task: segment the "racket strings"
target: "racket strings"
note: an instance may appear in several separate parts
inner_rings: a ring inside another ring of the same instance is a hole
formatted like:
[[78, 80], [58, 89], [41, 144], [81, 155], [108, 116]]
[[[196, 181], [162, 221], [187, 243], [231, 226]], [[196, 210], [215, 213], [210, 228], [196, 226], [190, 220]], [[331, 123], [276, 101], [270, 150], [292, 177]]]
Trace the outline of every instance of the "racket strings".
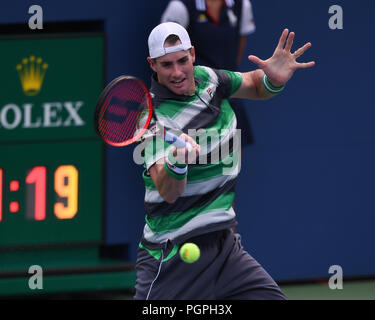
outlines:
[[139, 133], [139, 129], [143, 127], [149, 117], [147, 112], [149, 107], [147, 102], [145, 89], [134, 80], [123, 80], [109, 91], [98, 117], [98, 130], [105, 140], [114, 143], [120, 143], [132, 139]]

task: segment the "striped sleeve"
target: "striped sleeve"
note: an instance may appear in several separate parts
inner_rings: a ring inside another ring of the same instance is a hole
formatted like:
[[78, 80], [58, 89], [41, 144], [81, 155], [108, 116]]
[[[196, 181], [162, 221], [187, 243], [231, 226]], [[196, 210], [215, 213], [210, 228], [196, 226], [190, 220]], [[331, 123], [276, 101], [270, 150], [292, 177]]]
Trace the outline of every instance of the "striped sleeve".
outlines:
[[162, 158], [166, 157], [168, 153], [168, 148], [171, 146], [166, 142], [165, 142], [163, 138], [154, 136], [155, 137], [149, 138], [145, 144], [144, 154], [144, 158], [145, 166], [147, 170], [155, 163]]
[[240, 87], [242, 83], [242, 76], [240, 72], [236, 72], [225, 70], [215, 70], [216, 73], [218, 77], [223, 98], [228, 98], [234, 94]]

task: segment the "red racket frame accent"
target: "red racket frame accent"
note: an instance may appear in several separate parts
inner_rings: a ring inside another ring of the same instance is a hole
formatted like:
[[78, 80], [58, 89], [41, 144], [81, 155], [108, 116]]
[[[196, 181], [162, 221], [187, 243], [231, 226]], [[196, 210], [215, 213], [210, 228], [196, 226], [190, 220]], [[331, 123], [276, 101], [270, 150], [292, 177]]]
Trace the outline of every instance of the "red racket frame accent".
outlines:
[[[139, 79], [135, 77], [131, 76], [120, 76], [109, 83], [103, 91], [99, 99], [96, 107], [95, 118], [95, 129], [98, 134], [107, 144], [112, 146], [119, 147], [126, 146], [140, 140], [140, 139], [147, 129], [150, 123], [152, 116], [153, 108], [152, 103], [152, 99], [148, 89], [143, 82]], [[148, 117], [143, 127], [135, 137], [128, 139], [122, 142], [114, 142], [107, 139], [101, 134], [98, 128], [98, 117], [101, 112], [103, 112], [102, 107], [106, 100], [110, 91], [121, 82], [125, 80], [129, 80], [136, 81], [142, 88], [145, 94], [146, 99], [148, 104]]]

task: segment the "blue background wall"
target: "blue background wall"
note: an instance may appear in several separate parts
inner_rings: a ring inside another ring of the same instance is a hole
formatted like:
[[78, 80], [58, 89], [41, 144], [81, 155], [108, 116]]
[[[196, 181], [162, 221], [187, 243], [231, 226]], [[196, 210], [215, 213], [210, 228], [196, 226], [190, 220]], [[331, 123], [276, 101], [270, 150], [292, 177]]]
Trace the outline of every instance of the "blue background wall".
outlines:
[[[374, 59], [374, 44], [373, 40], [375, 4], [369, 1], [364, 2], [342, 1], [252, 0], [257, 30], [249, 39], [246, 52], [266, 59], [271, 55], [284, 26], [296, 32], [295, 49], [309, 40], [313, 45], [301, 60], [316, 60], [314, 69], [297, 71], [284, 92], [271, 100], [259, 102], [247, 102], [247, 112], [251, 120], [255, 144], [243, 150], [243, 161], [235, 205], [239, 221], [238, 231], [242, 234], [244, 247], [278, 280], [295, 280], [327, 277], [330, 265], [341, 265], [345, 276], [375, 275], [375, 233], [375, 199], [374, 195], [375, 131], [374, 126], [375, 112], [370, 99], [373, 85]], [[148, 83], [150, 74], [146, 60], [148, 34], [159, 21], [160, 16], [168, 1], [113, 1], [50, 1], [2, 0], [0, 6], [0, 24], [27, 23], [29, 5], [38, 4], [44, 9], [44, 22], [103, 19], [107, 38], [107, 82], [121, 74], [130, 74], [141, 77]], [[107, 168], [106, 243], [130, 242], [132, 261], [144, 223], [143, 200], [143, 185], [140, 175], [142, 168], [132, 162], [132, 148], [116, 149], [108, 148], [107, 153]], [[328, 8], [333, 4], [341, 5], [344, 11], [344, 30], [330, 30]], [[256, 68], [245, 57], [240, 70], [247, 71]]]

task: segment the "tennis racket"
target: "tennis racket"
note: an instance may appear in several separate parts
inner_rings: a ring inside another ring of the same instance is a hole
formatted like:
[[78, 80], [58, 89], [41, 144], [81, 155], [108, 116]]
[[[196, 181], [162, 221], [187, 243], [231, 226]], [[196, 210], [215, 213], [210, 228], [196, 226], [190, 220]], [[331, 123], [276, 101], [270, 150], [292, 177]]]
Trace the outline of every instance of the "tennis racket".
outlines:
[[142, 81], [132, 76], [120, 76], [109, 83], [100, 95], [96, 108], [94, 121], [95, 129], [104, 142], [111, 146], [120, 147], [126, 146], [143, 139], [152, 119], [155, 120], [156, 125], [153, 129], [151, 133], [161, 136], [167, 143], [172, 144], [177, 148], [187, 148], [189, 152], [192, 150], [191, 144], [175, 135], [171, 132], [157, 126], [157, 119], [153, 111], [152, 98], [147, 88]]

